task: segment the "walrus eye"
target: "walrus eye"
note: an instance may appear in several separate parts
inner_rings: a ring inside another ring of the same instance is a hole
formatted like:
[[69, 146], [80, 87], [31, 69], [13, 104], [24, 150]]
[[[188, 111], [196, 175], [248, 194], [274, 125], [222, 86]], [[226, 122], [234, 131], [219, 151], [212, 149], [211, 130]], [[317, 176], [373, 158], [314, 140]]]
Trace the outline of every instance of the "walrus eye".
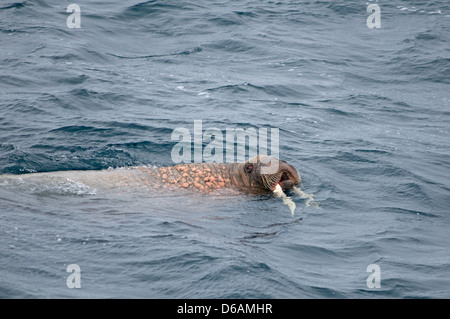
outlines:
[[251, 173], [253, 169], [253, 165], [251, 164], [250, 164], [246, 166], [245, 169], [246, 173]]

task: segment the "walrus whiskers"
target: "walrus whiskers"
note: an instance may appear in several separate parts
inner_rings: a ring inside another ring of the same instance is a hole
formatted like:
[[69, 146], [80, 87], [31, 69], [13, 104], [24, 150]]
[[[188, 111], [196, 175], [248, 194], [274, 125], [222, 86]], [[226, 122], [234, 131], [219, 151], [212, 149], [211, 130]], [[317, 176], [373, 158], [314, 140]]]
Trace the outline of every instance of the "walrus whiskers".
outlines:
[[273, 189], [280, 179], [280, 175], [282, 174], [262, 174], [261, 177], [263, 184], [267, 189]]

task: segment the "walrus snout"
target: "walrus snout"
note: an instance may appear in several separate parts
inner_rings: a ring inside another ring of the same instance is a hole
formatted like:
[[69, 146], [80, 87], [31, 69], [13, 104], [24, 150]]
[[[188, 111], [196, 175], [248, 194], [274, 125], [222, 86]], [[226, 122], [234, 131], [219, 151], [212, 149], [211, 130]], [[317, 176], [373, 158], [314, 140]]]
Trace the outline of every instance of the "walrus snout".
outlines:
[[295, 183], [291, 178], [290, 180], [289, 175], [285, 172], [283, 172], [279, 181], [278, 184], [284, 189], [292, 188], [295, 184]]
[[261, 175], [262, 183], [265, 189], [269, 191], [273, 192], [278, 184], [283, 189], [289, 189], [301, 183], [301, 179], [299, 174], [297, 170], [291, 165], [286, 162], [287, 161], [280, 160], [266, 156], [260, 158], [261, 167], [277, 167], [278, 169], [274, 172], [264, 174], [261, 170]]
[[[301, 179], [296, 169], [290, 165], [286, 163], [282, 163], [284, 164], [280, 171], [280, 176], [277, 184], [279, 184], [280, 185], [282, 189], [289, 189], [296, 185], [300, 184], [301, 180]], [[273, 186], [276, 187], [276, 184]]]

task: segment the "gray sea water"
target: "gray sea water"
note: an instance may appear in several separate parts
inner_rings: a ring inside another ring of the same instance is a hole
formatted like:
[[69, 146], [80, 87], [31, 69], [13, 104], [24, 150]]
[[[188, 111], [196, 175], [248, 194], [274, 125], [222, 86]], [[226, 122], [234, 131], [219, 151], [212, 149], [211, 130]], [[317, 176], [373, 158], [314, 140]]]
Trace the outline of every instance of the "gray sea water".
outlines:
[[[304, 198], [291, 196], [297, 207], [294, 217], [279, 197], [251, 195], [213, 196], [168, 193], [149, 197], [138, 194], [111, 195], [87, 192], [83, 188], [48, 185], [0, 185], [0, 298], [450, 298], [450, 3], [446, 1], [170, 1], [2, 0], [0, 4], [0, 174], [74, 170], [91, 170], [138, 165], [171, 166], [172, 131], [180, 126], [192, 130], [194, 120], [202, 120], [203, 128], [279, 128], [280, 157], [295, 166], [303, 177], [302, 190], [315, 195], [321, 209], [306, 206]], [[74, 263], [80, 267], [81, 288], [67, 288], [68, 266]], [[80, 28], [67, 28], [68, 5], [74, 3], [80, 6]], [[379, 5], [381, 28], [368, 28], [368, 4]], [[370, 275], [378, 275], [380, 287], [368, 285]], [[379, 266], [377, 273], [367, 272], [369, 264]]]

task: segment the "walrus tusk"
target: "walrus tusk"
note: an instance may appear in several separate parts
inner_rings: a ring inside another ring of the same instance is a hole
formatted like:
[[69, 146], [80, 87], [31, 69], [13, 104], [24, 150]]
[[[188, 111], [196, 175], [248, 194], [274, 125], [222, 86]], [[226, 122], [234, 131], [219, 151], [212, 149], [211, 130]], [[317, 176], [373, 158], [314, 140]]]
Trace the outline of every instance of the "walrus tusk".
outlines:
[[279, 184], [277, 184], [273, 192], [277, 197], [281, 197], [284, 204], [285, 204], [289, 207], [291, 211], [292, 217], [294, 217], [294, 213], [295, 211], [296, 205], [292, 200], [292, 199], [285, 194]]

